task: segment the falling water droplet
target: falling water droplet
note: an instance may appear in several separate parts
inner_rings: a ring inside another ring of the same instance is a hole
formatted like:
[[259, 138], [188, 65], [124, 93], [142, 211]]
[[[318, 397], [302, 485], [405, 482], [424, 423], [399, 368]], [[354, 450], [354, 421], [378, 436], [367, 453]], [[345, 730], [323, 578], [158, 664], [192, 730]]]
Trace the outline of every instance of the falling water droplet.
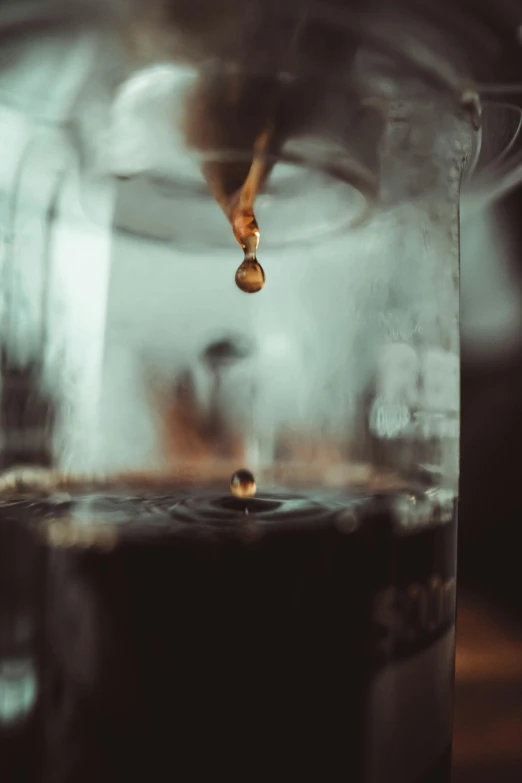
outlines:
[[235, 497], [242, 498], [249, 498], [255, 496], [257, 489], [255, 478], [251, 472], [245, 469], [242, 469], [235, 472], [232, 477], [230, 483], [230, 488], [231, 492]]
[[246, 257], [236, 272], [235, 281], [238, 288], [242, 291], [248, 294], [258, 293], [264, 287], [265, 281], [265, 272], [255, 257]]

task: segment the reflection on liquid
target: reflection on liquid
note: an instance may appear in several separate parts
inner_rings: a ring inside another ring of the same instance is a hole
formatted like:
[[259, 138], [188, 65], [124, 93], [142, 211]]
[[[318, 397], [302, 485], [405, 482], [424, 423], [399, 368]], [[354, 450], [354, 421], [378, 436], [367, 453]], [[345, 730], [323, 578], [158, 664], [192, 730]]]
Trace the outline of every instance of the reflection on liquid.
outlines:
[[4, 727], [19, 723], [29, 716], [36, 703], [38, 688], [34, 662], [29, 658], [0, 659], [0, 730]]

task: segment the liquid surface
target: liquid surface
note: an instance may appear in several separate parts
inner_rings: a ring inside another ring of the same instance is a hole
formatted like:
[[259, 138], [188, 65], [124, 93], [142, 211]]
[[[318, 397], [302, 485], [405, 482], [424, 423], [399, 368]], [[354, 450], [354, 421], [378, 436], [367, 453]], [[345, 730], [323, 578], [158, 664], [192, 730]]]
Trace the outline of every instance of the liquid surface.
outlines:
[[447, 783], [451, 717], [452, 632], [454, 619], [455, 537], [454, 499], [441, 491], [432, 492], [301, 496], [270, 492], [240, 499], [211, 486], [184, 491], [139, 490], [135, 487], [3, 496], [0, 506], [0, 773], [9, 783], [116, 783], [136, 779], [203, 783], [221, 773], [234, 783], [305, 781], [372, 783]]

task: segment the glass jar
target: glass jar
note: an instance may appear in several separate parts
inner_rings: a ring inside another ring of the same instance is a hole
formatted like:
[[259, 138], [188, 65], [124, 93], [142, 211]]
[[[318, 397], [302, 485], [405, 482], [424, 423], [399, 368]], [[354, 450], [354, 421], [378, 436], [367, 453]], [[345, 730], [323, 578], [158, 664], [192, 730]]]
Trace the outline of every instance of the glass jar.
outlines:
[[[470, 73], [429, 26], [336, 4], [229, 4], [217, 11], [208, 4], [197, 18], [189, 4], [177, 4], [173, 17], [136, 16], [132, 3], [109, 20], [92, 4], [80, 4], [64, 22], [63, 8], [1, 45], [16, 65], [0, 83], [5, 144], [14, 152], [2, 166], [2, 299], [0, 575], [0, 769], [7, 780], [93, 783], [139, 776], [202, 781], [221, 773], [232, 781], [352, 779], [361, 783], [442, 783], [450, 779], [459, 441], [459, 211], [491, 198], [516, 180], [519, 110], [503, 103], [482, 107]], [[34, 52], [55, 76], [51, 96], [35, 85]], [[247, 294], [236, 271], [244, 256], [257, 273], [256, 293]]]

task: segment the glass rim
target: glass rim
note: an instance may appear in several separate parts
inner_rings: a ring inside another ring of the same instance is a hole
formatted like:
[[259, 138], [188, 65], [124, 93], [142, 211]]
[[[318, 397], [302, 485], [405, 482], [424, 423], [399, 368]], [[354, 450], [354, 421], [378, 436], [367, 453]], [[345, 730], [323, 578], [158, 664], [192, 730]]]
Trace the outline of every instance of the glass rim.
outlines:
[[[483, 141], [481, 132], [477, 133], [472, 156], [463, 179], [461, 194], [461, 203], [463, 214], [474, 212], [488, 206], [519, 185], [522, 180], [522, 146], [519, 142], [522, 125], [522, 84], [493, 84], [479, 83], [469, 86], [483, 103], [483, 115], [506, 109], [518, 114], [518, 121], [511, 137], [506, 139], [503, 147], [493, 159], [485, 162], [480, 158]], [[347, 227], [355, 227], [364, 221], [377, 198], [377, 189], [375, 179], [370, 169], [357, 160], [345, 161], [311, 161], [306, 157], [282, 152], [277, 158], [278, 162], [303, 167], [322, 170], [325, 174], [359, 189], [366, 203], [360, 214], [347, 222]], [[32, 125], [69, 132], [74, 125], [74, 116], [59, 116], [51, 111], [35, 112], [16, 95], [0, 86], [0, 107], [25, 118]], [[319, 0], [310, 4], [309, 14], [328, 23], [344, 24], [358, 30], [364, 27], [363, 15], [333, 8]], [[434, 76], [435, 95], [438, 91], [462, 89], [463, 83], [451, 68]], [[55, 25], [58, 15], [57, 6], [53, 6], [42, 15], [44, 28]], [[20, 16], [6, 26], [8, 30], [23, 28]], [[39, 29], [37, 13], [27, 32], [32, 35]], [[92, 36], [86, 44], [89, 52], [96, 50], [100, 42], [93, 41]], [[411, 66], [419, 65], [409, 51], [400, 55], [407, 59]], [[306, 73], [305, 79], [322, 78], [318, 75]], [[5, 26], [0, 25], [0, 47]], [[85, 15], [82, 11], [78, 19], [90, 18], [89, 14]], [[76, 14], [71, 11], [69, 21], [76, 19]], [[377, 44], [386, 37], [377, 35]], [[161, 178], [151, 176], [161, 186]], [[287, 79], [289, 75], [282, 72], [281, 79]], [[437, 69], [436, 61], [429, 67]], [[177, 182], [176, 187], [181, 188], [183, 183]], [[340, 79], [338, 84], [341, 88], [344, 82]], [[414, 75], [418, 78], [420, 73], [416, 71]], [[420, 94], [416, 100], [423, 100]], [[421, 78], [426, 74], [422, 71]]]

